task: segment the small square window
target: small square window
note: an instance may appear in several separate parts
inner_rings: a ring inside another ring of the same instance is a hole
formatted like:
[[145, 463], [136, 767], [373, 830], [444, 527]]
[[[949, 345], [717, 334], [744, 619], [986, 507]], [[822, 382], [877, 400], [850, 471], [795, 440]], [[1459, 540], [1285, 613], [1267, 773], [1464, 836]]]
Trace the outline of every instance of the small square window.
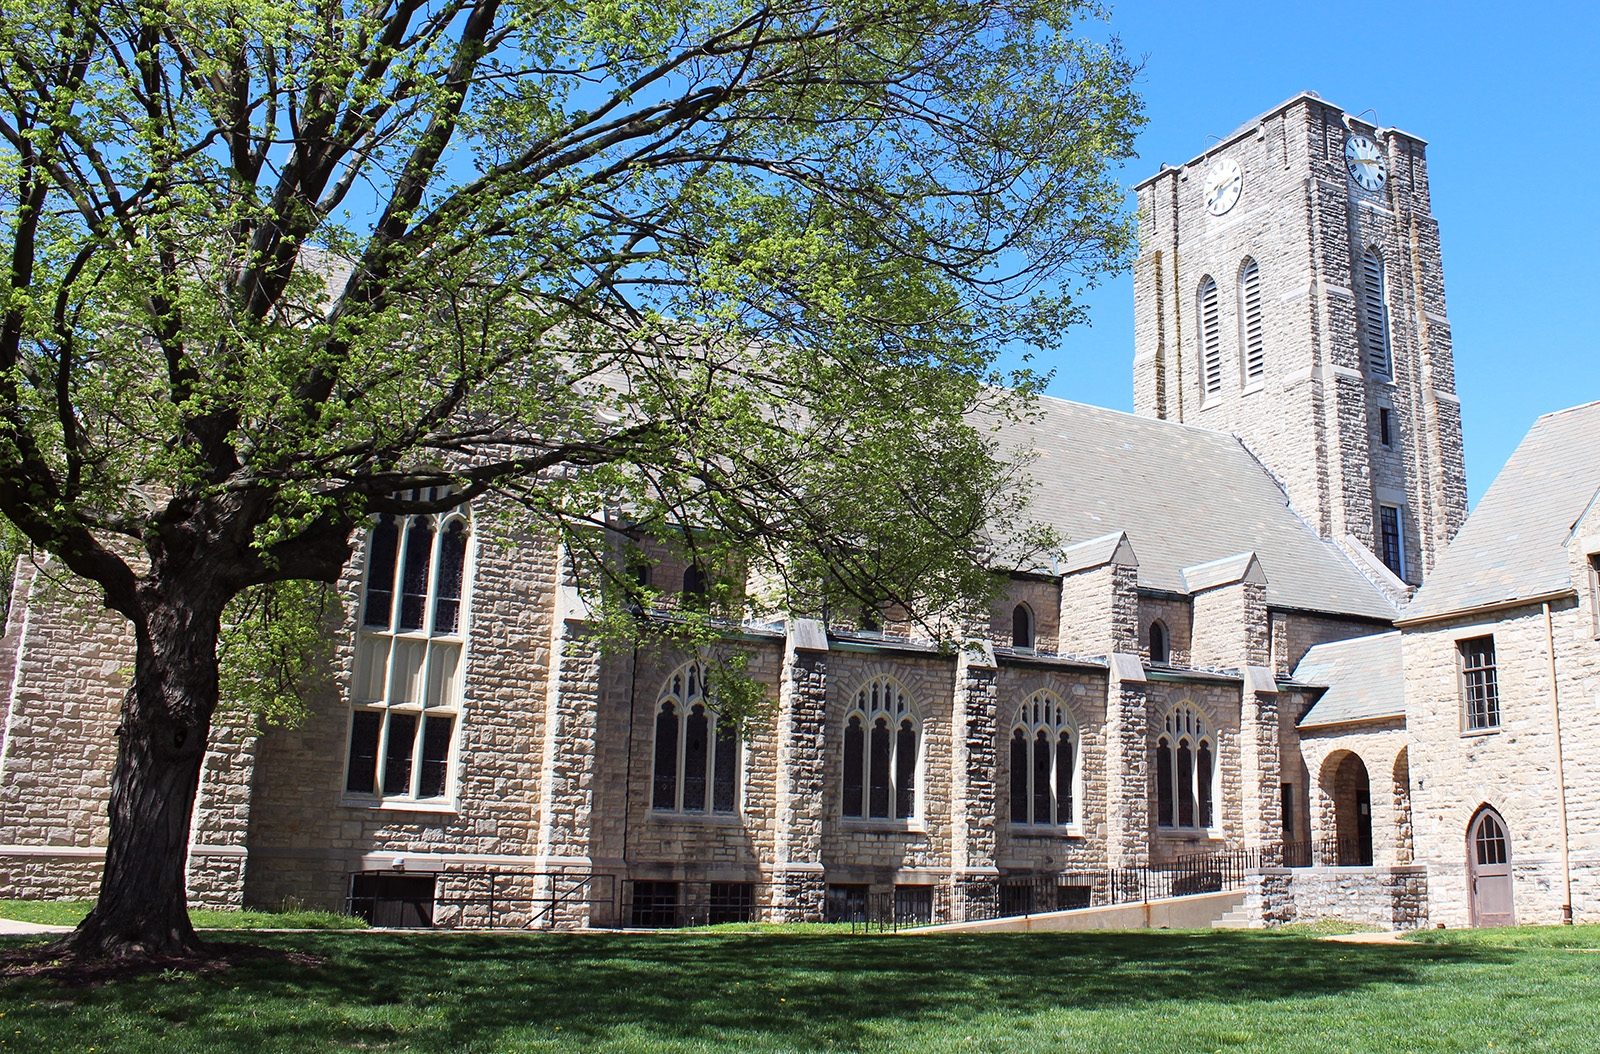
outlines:
[[1464, 723], [1468, 731], [1498, 728], [1501, 722], [1494, 641], [1492, 635], [1459, 641], [1458, 646], [1461, 659]]

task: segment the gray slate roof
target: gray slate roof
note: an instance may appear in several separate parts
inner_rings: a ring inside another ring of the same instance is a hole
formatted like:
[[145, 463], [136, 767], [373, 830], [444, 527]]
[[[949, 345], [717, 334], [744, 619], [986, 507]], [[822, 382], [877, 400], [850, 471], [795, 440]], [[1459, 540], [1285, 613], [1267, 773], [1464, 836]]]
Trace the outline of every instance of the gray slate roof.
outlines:
[[1033, 449], [1034, 517], [1055, 526], [1069, 545], [1124, 530], [1139, 560], [1139, 581], [1146, 588], [1186, 593], [1183, 569], [1253, 551], [1266, 575], [1269, 605], [1392, 620], [1397, 611], [1333, 543], [1322, 539], [1290, 508], [1284, 491], [1237, 438], [1226, 433], [1043, 397], [1038, 418], [1005, 427], [1001, 444]]
[[1567, 548], [1573, 528], [1600, 493], [1600, 401], [1539, 417], [1401, 616], [1407, 620], [1435, 617], [1493, 604], [1544, 595], [1571, 588]]
[[1301, 684], [1330, 687], [1298, 723], [1301, 729], [1401, 717], [1405, 714], [1401, 633], [1394, 632], [1317, 645], [1306, 653], [1294, 671], [1293, 680]]

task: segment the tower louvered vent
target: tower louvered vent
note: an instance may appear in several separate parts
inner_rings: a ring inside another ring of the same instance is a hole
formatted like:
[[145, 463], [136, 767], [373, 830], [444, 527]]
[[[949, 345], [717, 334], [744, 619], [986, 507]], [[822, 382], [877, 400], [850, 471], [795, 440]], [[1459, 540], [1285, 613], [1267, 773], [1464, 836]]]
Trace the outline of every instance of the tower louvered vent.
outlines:
[[1246, 384], [1260, 379], [1265, 375], [1265, 359], [1259, 267], [1254, 259], [1246, 261], [1240, 277], [1241, 316], [1243, 323], [1244, 371]]
[[1222, 364], [1217, 286], [1210, 277], [1206, 277], [1201, 284], [1199, 297], [1200, 303], [1202, 351], [1202, 381], [1205, 394], [1209, 396], [1220, 392], [1222, 387]]
[[1368, 358], [1370, 369], [1374, 375], [1385, 378], [1392, 378], [1392, 368], [1385, 301], [1382, 259], [1375, 250], [1368, 250], [1363, 256], [1364, 309]]

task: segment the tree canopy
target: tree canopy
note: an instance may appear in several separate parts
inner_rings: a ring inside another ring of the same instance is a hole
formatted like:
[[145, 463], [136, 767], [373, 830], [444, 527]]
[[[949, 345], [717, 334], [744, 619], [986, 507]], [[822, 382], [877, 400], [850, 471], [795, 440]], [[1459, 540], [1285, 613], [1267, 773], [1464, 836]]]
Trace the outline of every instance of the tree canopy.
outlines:
[[[1132, 232], [1113, 176], [1140, 122], [1131, 66], [1117, 44], [1082, 34], [1094, 4], [997, 0], [376, 0], [370, 3], [0, 0], [0, 225], [9, 259], [0, 290], [0, 510], [30, 543], [97, 585], [133, 626], [138, 658], [124, 713], [105, 886], [79, 947], [150, 949], [193, 941], [182, 908], [181, 848], [147, 834], [165, 810], [188, 810], [217, 693], [216, 626], [228, 601], [262, 582], [336, 579], [370, 515], [431, 512], [491, 494], [581, 553], [619, 515], [645, 534], [697, 529], [707, 545], [738, 547], [789, 610], [818, 608], [832, 589], [925, 612], [955, 607], [983, 590], [982, 527], [1019, 522], [1023, 492], [999, 442], [970, 415], [1018, 413], [1038, 379], [995, 369], [1003, 345], [1049, 346], [1082, 313], [1074, 293], [1125, 258]], [[180, 859], [149, 886], [122, 874], [161, 850]]]

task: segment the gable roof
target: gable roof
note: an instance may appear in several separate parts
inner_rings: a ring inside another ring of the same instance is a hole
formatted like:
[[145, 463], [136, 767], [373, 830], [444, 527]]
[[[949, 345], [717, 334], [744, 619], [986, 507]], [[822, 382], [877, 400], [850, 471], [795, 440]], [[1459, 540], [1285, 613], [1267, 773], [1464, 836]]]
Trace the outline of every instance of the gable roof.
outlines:
[[1042, 396], [1037, 415], [1003, 428], [1002, 447], [1013, 442], [1036, 456], [1030, 469], [1035, 485], [1031, 515], [1055, 527], [1069, 546], [1124, 530], [1138, 559], [1140, 586], [1182, 594], [1188, 590], [1183, 569], [1253, 552], [1266, 576], [1268, 605], [1391, 621], [1397, 613], [1393, 605], [1332, 542], [1323, 539], [1289, 507], [1285, 492], [1235, 435]]
[[1567, 551], [1573, 529], [1600, 492], [1600, 401], [1539, 417], [1402, 614], [1403, 621], [1421, 620], [1517, 600], [1545, 596], [1572, 588]]
[[1293, 679], [1299, 684], [1329, 687], [1297, 724], [1301, 729], [1401, 717], [1405, 715], [1403, 667], [1400, 632], [1394, 632], [1317, 645], [1308, 650], [1294, 671]]

